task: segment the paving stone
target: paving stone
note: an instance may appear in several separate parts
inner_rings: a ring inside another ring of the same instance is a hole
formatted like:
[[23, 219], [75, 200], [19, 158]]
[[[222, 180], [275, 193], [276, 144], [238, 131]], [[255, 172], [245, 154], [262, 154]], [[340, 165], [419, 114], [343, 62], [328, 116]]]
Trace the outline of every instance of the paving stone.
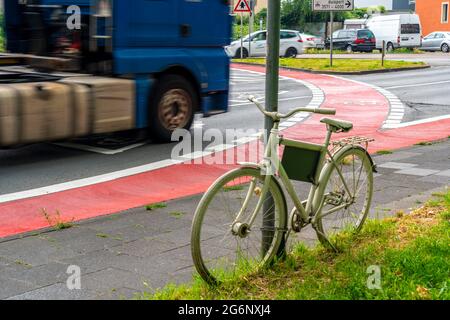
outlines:
[[22, 281], [25, 281], [34, 285], [37, 287], [43, 287], [60, 282], [64, 282], [68, 279], [67, 269], [69, 265], [61, 263], [54, 262], [48, 264], [37, 267], [31, 267], [29, 268], [18, 265], [12, 266], [1, 270], [1, 276]]
[[96, 295], [95, 292], [86, 289], [76, 290], [69, 290], [66, 284], [61, 283], [57, 283], [52, 285], [27, 292], [20, 295], [17, 295], [9, 298], [9, 300], [89, 300], [94, 299]]
[[36, 288], [35, 287], [32, 283], [15, 279], [11, 279], [6, 277], [0, 276], [0, 299], [4, 299], [27, 292]]
[[[112, 301], [121, 300], [130, 300], [134, 299], [142, 293], [143, 291], [140, 292], [139, 290], [127, 288], [120, 288], [118, 289], [113, 289], [109, 292], [108, 292], [101, 294], [96, 295], [95, 300], [114, 300]], [[150, 290], [145, 290], [148, 291]]]
[[436, 175], [429, 175], [431, 176], [424, 177], [419, 179], [418, 181], [423, 182], [433, 183], [443, 185], [450, 185], [450, 181], [448, 177], [444, 176]]
[[388, 155], [375, 156], [374, 159], [376, 163], [381, 163], [397, 161], [401, 161], [403, 160], [413, 158], [422, 155], [422, 153], [413, 152], [407, 151], [398, 151]]
[[450, 170], [445, 170], [447, 171], [442, 171], [436, 174], [437, 175], [439, 176], [450, 177]]
[[409, 169], [405, 169], [400, 171], [395, 172], [395, 174], [411, 175], [418, 176], [428, 176], [433, 175], [439, 172], [439, 171], [427, 169], [413, 168]]
[[114, 248], [119, 252], [123, 252], [127, 254], [127, 255], [131, 255], [139, 257], [144, 257], [153, 256], [166, 251], [176, 248], [176, 245], [170, 242], [165, 241], [161, 241], [155, 238], [144, 238], [116, 247]]
[[149, 279], [144, 276], [129, 271], [113, 268], [109, 268], [88, 275], [81, 278], [82, 287], [90, 291], [92, 291], [101, 296], [113, 292], [119, 288], [126, 287], [137, 292], [147, 289], [146, 284], [155, 282], [157, 281], [149, 281]]
[[75, 255], [86, 253], [103, 249], [111, 248], [123, 244], [123, 235], [116, 233], [109, 233], [98, 232], [90, 228], [82, 227], [78, 227], [67, 230], [67, 233], [59, 232], [51, 235], [55, 242], [55, 246], [63, 247], [76, 253]]
[[413, 167], [417, 167], [419, 165], [415, 164], [408, 163], [394, 162], [389, 162], [385, 163], [378, 165], [378, 168], [396, 169], [400, 170], [401, 169], [409, 169]]
[[117, 251], [110, 249], [112, 250], [102, 250], [91, 252], [73, 257], [69, 259], [61, 260], [62, 263], [70, 265], [76, 265], [80, 267], [82, 274], [88, 274], [100, 271], [107, 268], [112, 267], [120, 262], [130, 260], [130, 256], [127, 255], [119, 251]]
[[0, 256], [17, 263], [30, 265], [34, 267], [48, 264], [58, 260], [68, 258], [77, 255], [76, 252], [67, 247], [60, 246], [35, 236], [22, 239], [0, 243]]

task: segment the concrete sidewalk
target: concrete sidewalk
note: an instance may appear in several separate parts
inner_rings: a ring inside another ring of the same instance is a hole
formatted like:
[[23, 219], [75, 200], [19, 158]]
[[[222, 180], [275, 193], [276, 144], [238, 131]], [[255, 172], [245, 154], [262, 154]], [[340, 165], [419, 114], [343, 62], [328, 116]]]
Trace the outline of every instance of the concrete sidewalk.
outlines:
[[[115, 215], [82, 222], [69, 229], [59, 231], [40, 233], [0, 240], [0, 299], [112, 299], [131, 298], [138, 292], [154, 290], [171, 282], [178, 283], [190, 282], [192, 275], [192, 263], [190, 253], [190, 227], [194, 211], [200, 196], [168, 202], [166, 208], [150, 211], [143, 208], [126, 211]], [[392, 154], [374, 157], [380, 169], [375, 180], [375, 193], [372, 217], [380, 217], [418, 206], [429, 198], [433, 192], [439, 191], [450, 185], [450, 140], [428, 146], [418, 146], [397, 151]], [[68, 290], [66, 283], [69, 276], [67, 270], [72, 264], [81, 268], [81, 290]], [[311, 229], [302, 234], [302, 239], [310, 244], [315, 243], [315, 236]], [[308, 186], [298, 184], [299, 192], [306, 190]]]

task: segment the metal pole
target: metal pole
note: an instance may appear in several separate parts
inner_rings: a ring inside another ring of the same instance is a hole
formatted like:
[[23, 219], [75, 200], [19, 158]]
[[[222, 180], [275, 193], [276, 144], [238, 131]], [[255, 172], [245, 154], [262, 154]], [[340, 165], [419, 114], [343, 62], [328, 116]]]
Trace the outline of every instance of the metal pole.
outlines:
[[241, 12], [241, 49], [240, 51], [241, 55], [241, 59], [243, 59], [243, 36], [244, 32], [243, 31], [243, 15]]
[[251, 46], [252, 44], [251, 37], [253, 26], [254, 21], [253, 12], [250, 12], [249, 23], [249, 57], [251, 57]]
[[384, 67], [385, 56], [386, 52], [386, 42], [384, 39], [382, 42], [382, 66]]
[[333, 41], [333, 33], [334, 17], [334, 13], [332, 10], [330, 13], [330, 21], [331, 19], [330, 28], [330, 33], [331, 31], [330, 40], [330, 67], [333, 67], [333, 46], [334, 48]]
[[[279, 62], [280, 40], [280, 14], [281, 0], [270, 0], [268, 3], [267, 36], [267, 48], [266, 71], [266, 94], [265, 98], [267, 111], [275, 112], [278, 111], [279, 74]], [[264, 209], [263, 232], [262, 230], [263, 241], [262, 246], [263, 254], [267, 252], [271, 244], [274, 234], [274, 219], [275, 215], [273, 211], [273, 206], [274, 200], [270, 197], [265, 202]], [[267, 117], [265, 120], [266, 143], [268, 142], [268, 138], [274, 123], [272, 119]]]

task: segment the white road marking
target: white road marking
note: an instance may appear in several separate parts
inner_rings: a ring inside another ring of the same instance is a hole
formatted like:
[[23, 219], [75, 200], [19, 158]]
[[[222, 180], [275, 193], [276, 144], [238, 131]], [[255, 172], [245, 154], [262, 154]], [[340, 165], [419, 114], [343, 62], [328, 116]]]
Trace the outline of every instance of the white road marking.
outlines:
[[148, 172], [178, 164], [183, 162], [182, 161], [168, 160], [161, 161], [136, 167], [105, 174], [82, 179], [75, 180], [63, 183], [28, 190], [20, 192], [3, 195], [0, 196], [0, 203], [3, 203], [41, 196], [55, 193], [74, 189], [88, 186], [111, 181], [130, 176], [143, 173]]
[[383, 88], [389, 90], [394, 89], [409, 88], [413, 87], [426, 86], [430, 86], [437, 85], [441, 84], [450, 83], [450, 80], [446, 80], [448, 81], [443, 81], [433, 82], [423, 83], [407, 85], [395, 86], [387, 87]]
[[112, 150], [110, 149], [97, 147], [86, 145], [74, 143], [67, 142], [65, 143], [53, 143], [53, 144], [61, 147], [79, 150], [91, 152], [106, 155], [113, 155], [125, 152], [134, 149], [138, 148], [147, 144], [148, 143], [140, 143], [131, 145], [118, 149]]
[[[279, 102], [288, 101], [297, 100], [301, 100], [310, 98], [313, 96], [301, 96], [299, 97], [295, 97], [279, 99]], [[249, 102], [244, 103], [243, 101], [242, 103], [238, 103], [230, 105], [230, 107], [242, 106], [249, 105], [253, 105], [253, 103]], [[266, 100], [263, 98], [259, 100], [262, 102]]]
[[400, 123], [386, 123], [386, 124], [383, 128], [387, 129], [391, 129], [402, 128], [416, 125], [430, 123], [442, 120], [449, 119], [450, 119], [450, 115], [446, 115], [442, 116], [438, 116], [438, 117], [424, 119], [410, 122]]

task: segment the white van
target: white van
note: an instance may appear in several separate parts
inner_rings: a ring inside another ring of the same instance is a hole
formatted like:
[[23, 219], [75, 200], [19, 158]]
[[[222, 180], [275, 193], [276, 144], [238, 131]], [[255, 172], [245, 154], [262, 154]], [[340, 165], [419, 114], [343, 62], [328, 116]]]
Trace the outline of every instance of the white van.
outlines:
[[375, 16], [369, 19], [367, 23], [367, 28], [371, 30], [375, 34], [376, 40], [376, 49], [382, 49], [383, 40], [385, 41], [387, 50], [392, 51], [398, 48], [415, 48], [421, 46], [421, 38], [422, 30], [419, 16], [416, 14], [399, 14], [395, 15], [385, 15]]

